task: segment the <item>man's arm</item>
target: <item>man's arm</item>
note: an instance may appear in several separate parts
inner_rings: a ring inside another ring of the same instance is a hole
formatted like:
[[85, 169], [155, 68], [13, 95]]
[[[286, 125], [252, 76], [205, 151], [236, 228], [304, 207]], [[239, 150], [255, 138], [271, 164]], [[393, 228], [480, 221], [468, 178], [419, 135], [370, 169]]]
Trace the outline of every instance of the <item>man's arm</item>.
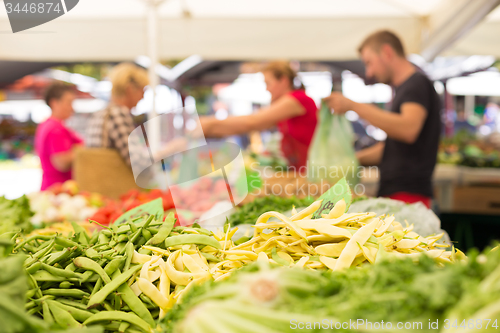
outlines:
[[364, 149], [357, 152], [356, 156], [360, 164], [364, 166], [374, 166], [379, 165], [382, 159], [384, 147], [385, 147], [385, 142], [379, 142], [370, 147]]
[[283, 97], [268, 107], [264, 108], [253, 114], [246, 116], [242, 116], [230, 117], [224, 120], [218, 120], [212, 117], [200, 117], [201, 126], [206, 137], [223, 137], [247, 133], [253, 131], [261, 131], [275, 126], [278, 122], [305, 114], [305, 109], [294, 97]]
[[402, 104], [400, 114], [389, 112], [372, 105], [353, 102], [353, 106], [352, 109], [362, 118], [366, 120], [370, 123], [386, 132], [388, 136], [394, 139], [410, 144], [414, 143], [417, 139], [420, 133], [427, 116], [427, 111], [422, 105], [412, 102]]
[[368, 104], [357, 103], [348, 99], [339, 93], [332, 93], [332, 95], [325, 99], [330, 107], [336, 112], [343, 114], [349, 110], [353, 110], [362, 118], [366, 120], [371, 124], [385, 131], [390, 138], [410, 144], [414, 143], [417, 139], [420, 133], [427, 116], [427, 110], [421, 104], [413, 102], [407, 102], [402, 104], [400, 113], [389, 112], [372, 105]]

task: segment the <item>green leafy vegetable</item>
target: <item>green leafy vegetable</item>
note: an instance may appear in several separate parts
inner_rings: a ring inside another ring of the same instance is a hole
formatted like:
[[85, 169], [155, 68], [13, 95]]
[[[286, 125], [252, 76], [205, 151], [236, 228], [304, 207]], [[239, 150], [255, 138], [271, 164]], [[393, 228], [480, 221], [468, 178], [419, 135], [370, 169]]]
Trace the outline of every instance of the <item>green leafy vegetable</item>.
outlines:
[[255, 223], [259, 216], [266, 212], [270, 211], [285, 212], [291, 210], [294, 206], [297, 208], [302, 207], [306, 207], [313, 203], [314, 199], [310, 197], [301, 199], [294, 197], [286, 198], [272, 195], [267, 197], [256, 198], [254, 201], [237, 208], [236, 212], [230, 217], [226, 223], [229, 223], [233, 227], [240, 224], [255, 224]]
[[[98, 326], [85, 328], [80, 328], [62, 331], [50, 326], [45, 322], [28, 314], [25, 309], [25, 299], [28, 288], [28, 282], [23, 265], [25, 258], [23, 255], [15, 255], [0, 259], [0, 320], [2, 333], [24, 333], [28, 332], [33, 333], [103, 333], [103, 328]], [[1, 248], [7, 244], [0, 245]]]
[[164, 212], [163, 209], [163, 203], [162, 198], [159, 198], [141, 205], [130, 210], [126, 212], [117, 218], [113, 223], [116, 224], [121, 224], [126, 222], [130, 219], [146, 215], [155, 215], [160, 221], [163, 217]]
[[14, 200], [7, 199], [4, 197], [0, 197], [0, 235], [6, 232], [17, 231], [22, 231], [28, 234], [33, 228], [30, 220], [33, 215], [33, 212], [30, 210], [29, 201], [25, 195], [19, 198]]

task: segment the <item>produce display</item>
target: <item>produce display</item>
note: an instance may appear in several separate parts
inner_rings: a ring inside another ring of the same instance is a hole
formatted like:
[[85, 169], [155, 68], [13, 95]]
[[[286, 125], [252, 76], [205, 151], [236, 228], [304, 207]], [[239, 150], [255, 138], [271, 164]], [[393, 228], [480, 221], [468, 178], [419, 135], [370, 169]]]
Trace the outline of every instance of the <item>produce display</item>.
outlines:
[[487, 138], [479, 139], [464, 129], [459, 131], [451, 138], [444, 139], [441, 143], [438, 154], [438, 163], [459, 165], [471, 167], [478, 167], [499, 168], [500, 164], [499, 137], [498, 133], [494, 134]]
[[98, 209], [97, 207], [91, 205], [88, 199], [82, 195], [76, 195], [72, 196], [66, 193], [54, 194], [48, 191], [36, 192], [28, 194], [31, 208], [35, 213], [32, 219], [32, 223], [38, 227], [44, 223], [59, 222], [67, 220], [72, 221], [84, 221], [92, 216]]
[[[400, 257], [418, 259], [424, 253], [433, 258], [440, 264], [454, 261], [456, 257], [455, 251], [445, 251], [446, 245], [436, 243], [443, 235], [430, 236], [426, 238], [413, 232], [413, 225], [404, 227], [391, 216], [381, 216], [377, 217], [375, 213], [346, 213], [346, 202], [342, 198], [327, 214], [321, 214], [321, 218], [312, 219], [313, 214], [321, 207], [321, 201], [316, 201], [308, 207], [300, 212], [294, 211], [293, 216], [289, 218], [278, 212], [268, 212], [263, 214], [258, 218], [254, 227], [254, 236], [249, 240], [229, 249], [235, 253], [250, 258], [256, 254], [280, 265], [313, 268], [326, 268], [336, 271], [359, 265], [366, 261], [374, 263], [377, 257], [386, 255]], [[273, 216], [277, 221], [267, 222]]]
[[169, 190], [165, 191], [156, 189], [143, 191], [131, 190], [121, 196], [119, 200], [113, 200], [96, 193], [90, 193], [80, 192], [75, 182], [71, 181], [55, 185], [46, 191], [32, 193], [28, 195], [30, 206], [34, 214], [31, 222], [37, 226], [58, 222], [71, 221], [85, 221], [90, 219], [105, 225], [112, 223], [122, 214], [142, 204], [161, 198], [163, 202], [163, 208], [166, 213], [175, 210], [185, 226], [193, 223], [205, 212], [211, 208], [218, 202], [227, 198], [227, 186], [223, 180], [214, 180], [206, 178], [187, 188], [176, 187], [175, 194], [176, 205], [174, 205], [174, 198]]
[[[123, 197], [129, 209], [106, 226], [92, 220], [88, 223], [61, 222], [33, 231], [19, 226], [31, 218], [26, 197], [14, 206], [9, 202], [13, 222], [5, 224], [0, 220], [0, 272], [0, 318], [10, 316], [6, 332], [120, 333], [261, 332], [267, 333], [290, 332], [294, 329], [291, 321], [312, 322], [325, 319], [333, 325], [354, 318], [377, 321], [422, 320], [426, 326], [428, 320], [465, 319], [484, 314], [492, 318], [498, 317], [498, 295], [500, 252], [471, 253], [469, 259], [460, 251], [440, 242], [443, 234], [421, 235], [415, 232], [413, 225], [399, 223], [393, 215], [368, 212], [349, 212], [352, 196], [346, 180], [342, 179], [318, 200], [271, 197], [240, 207], [233, 220], [214, 233], [195, 224], [181, 227], [174, 211], [166, 213], [161, 190], [151, 202], [140, 193]], [[233, 223], [254, 229], [239, 239]], [[199, 188], [198, 200], [208, 190], [214, 191], [215, 182]], [[307, 332], [320, 332], [317, 326]]]
[[249, 156], [253, 162], [257, 163], [261, 167], [270, 167], [274, 169], [283, 169], [288, 166], [288, 162], [282, 155], [281, 151], [267, 151], [261, 154], [257, 154], [253, 152], [249, 154]]
[[96, 228], [97, 229], [101, 227], [94, 223], [90, 223], [89, 221], [77, 222], [72, 221], [72, 222], [65, 221], [63, 222], [59, 222], [51, 223], [44, 227], [45, 228], [40, 228], [34, 229], [31, 233], [27, 234], [27, 237], [37, 235], [52, 235], [56, 234], [64, 236], [68, 236], [74, 232], [74, 228], [73, 224], [76, 224], [87, 231], [90, 236]]
[[171, 187], [172, 195], [176, 209], [182, 209], [189, 210], [198, 217], [204, 212], [210, 209], [216, 203], [223, 200], [229, 200], [228, 190], [228, 186], [223, 178], [215, 179], [204, 177], [190, 186], [186, 187], [177, 186]]
[[217, 180], [213, 180], [209, 178], [205, 178], [186, 188], [176, 186], [173, 195], [170, 190], [164, 191], [158, 189], [147, 191], [132, 190], [121, 196], [119, 201], [106, 200], [106, 204], [98, 210], [89, 218], [104, 224], [109, 224], [116, 220], [116, 218], [125, 212], [144, 203], [150, 202], [158, 198], [162, 198], [164, 211], [168, 212], [175, 209], [178, 217], [181, 221], [181, 225], [192, 225], [205, 212], [212, 208], [217, 202], [227, 199], [228, 195], [226, 183], [221, 179]]
[[449, 237], [445, 231], [441, 229], [441, 222], [433, 211], [420, 202], [409, 204], [401, 201], [388, 198], [366, 198], [353, 201], [348, 212], [350, 213], [373, 212], [379, 215], [394, 215], [397, 221], [404, 221], [409, 224], [414, 226], [413, 231], [421, 235], [428, 235], [444, 233], [443, 239], [449, 242]]
[[[14, 256], [3, 258], [4, 247], [0, 245], [0, 250], [2, 250], [2, 256], [0, 256], [0, 269], [2, 272], [2, 277], [0, 280], [0, 318], [2, 318], [2, 326], [5, 332], [20, 332], [28, 328], [33, 329], [40, 329], [43, 323], [29, 316], [24, 310], [25, 298], [25, 294], [27, 290], [27, 282], [23, 272], [23, 256]], [[6, 245], [3, 241], [2, 245]]]
[[329, 332], [336, 330], [355, 332], [395, 332], [399, 322], [406, 332], [497, 332], [500, 325], [500, 251], [496, 250], [482, 254], [472, 253], [467, 260], [440, 268], [425, 255], [417, 263], [410, 260], [383, 260], [375, 265], [335, 272], [303, 270], [273, 266], [264, 260], [242, 269], [223, 282], [209, 282], [195, 288], [160, 322], [164, 332], [189, 333], [230, 332], [234, 333], [253, 332], [272, 333], [297, 332]]
[[33, 316], [31, 312], [25, 310], [26, 306], [26, 298], [30, 297], [28, 289], [28, 281], [23, 263], [25, 263], [25, 257], [21, 255], [15, 255], [7, 256], [12, 250], [14, 244], [8, 238], [6, 234], [0, 235], [0, 270], [2, 273], [0, 277], [0, 308], [1, 332], [6, 333], [22, 333], [26, 332], [33, 333], [103, 333], [103, 327], [81, 327], [68, 330], [64, 330], [55, 328], [49, 323]]
[[35, 226], [40, 226], [45, 223], [62, 222], [66, 220], [73, 221], [85, 221], [95, 213], [99, 207], [103, 205], [105, 199], [99, 193], [80, 193], [77, 184], [73, 181], [68, 181], [62, 184], [56, 184], [45, 191], [35, 192], [28, 195], [30, 206], [34, 214], [31, 221]]
[[[23, 264], [28, 274], [30, 286], [26, 308], [29, 313], [40, 317], [53, 326], [63, 328], [76, 328], [105, 322], [104, 329], [111, 332], [124, 331], [130, 326], [129, 332], [150, 332], [155, 325], [154, 318], [158, 318], [160, 311], [169, 310], [168, 302], [162, 303], [170, 294], [170, 280], [166, 274], [165, 267], [169, 268], [170, 261], [162, 265], [159, 257], [153, 262], [144, 262], [144, 256], [152, 251], [146, 249], [167, 241], [175, 243], [177, 235], [182, 240], [186, 231], [172, 228], [176, 219], [171, 213], [163, 222], [161, 217], [152, 215], [138, 218], [132, 222], [97, 231], [90, 237], [84, 229], [73, 223], [74, 233], [71, 237], [36, 235], [18, 240], [12, 252], [29, 254]], [[159, 279], [159, 291], [152, 283]], [[128, 284], [136, 279], [138, 283], [134, 285]], [[173, 291], [181, 291], [172, 285]], [[156, 303], [161, 303], [161, 309]]]
[[96, 211], [90, 218], [90, 219], [105, 225], [109, 224], [116, 220], [119, 216], [128, 211], [145, 203], [149, 202], [162, 197], [163, 207], [164, 211], [168, 211], [174, 207], [172, 198], [169, 192], [165, 192], [160, 190], [143, 191], [135, 190], [130, 190], [130, 191], [122, 195], [119, 200], [106, 199], [103, 206]]
[[250, 138], [250, 145], [244, 156], [245, 161], [245, 165], [249, 168], [253, 169], [257, 166], [263, 168], [269, 168], [277, 170], [285, 170], [288, 166], [288, 161], [284, 156], [281, 146], [282, 137], [281, 133], [277, 132], [271, 134], [263, 143], [260, 136]]

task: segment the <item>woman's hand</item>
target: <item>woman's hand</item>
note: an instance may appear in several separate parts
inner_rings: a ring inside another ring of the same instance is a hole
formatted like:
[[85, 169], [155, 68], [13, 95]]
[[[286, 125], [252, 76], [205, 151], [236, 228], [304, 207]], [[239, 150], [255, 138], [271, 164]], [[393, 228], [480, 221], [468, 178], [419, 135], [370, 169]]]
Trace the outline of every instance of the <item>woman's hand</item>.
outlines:
[[305, 114], [306, 110], [296, 99], [290, 96], [284, 96], [271, 104], [271, 106], [264, 108], [255, 113], [244, 116], [235, 116], [229, 117], [223, 120], [219, 120], [212, 116], [199, 118], [201, 128], [205, 137], [217, 138], [221, 138], [233, 135], [239, 135], [248, 133], [252, 131], [260, 131], [268, 129], [274, 126], [280, 122], [289, 119]]
[[199, 122], [197, 127], [191, 131], [187, 132], [188, 137], [192, 139], [197, 139], [206, 137], [210, 137], [212, 129], [215, 124], [217, 120], [215, 117], [211, 116], [201, 116], [203, 117], [199, 117]]
[[206, 135], [204, 136], [210, 136], [214, 125], [216, 124], [217, 120], [214, 116], [205, 116], [199, 118], [200, 124], [204, 134]]

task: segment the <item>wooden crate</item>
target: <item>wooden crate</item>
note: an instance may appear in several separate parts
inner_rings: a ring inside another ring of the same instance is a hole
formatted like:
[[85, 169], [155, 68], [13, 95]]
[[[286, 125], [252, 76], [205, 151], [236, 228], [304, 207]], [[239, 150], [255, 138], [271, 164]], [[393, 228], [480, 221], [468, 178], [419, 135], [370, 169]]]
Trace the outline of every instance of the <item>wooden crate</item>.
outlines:
[[460, 187], [456, 187], [454, 191], [453, 202], [453, 212], [462, 213], [481, 214], [496, 215], [500, 215], [500, 187], [476, 186], [462, 186]]
[[460, 174], [461, 182], [463, 185], [474, 186], [493, 186], [500, 187], [500, 168], [484, 168], [464, 167], [460, 167]]

